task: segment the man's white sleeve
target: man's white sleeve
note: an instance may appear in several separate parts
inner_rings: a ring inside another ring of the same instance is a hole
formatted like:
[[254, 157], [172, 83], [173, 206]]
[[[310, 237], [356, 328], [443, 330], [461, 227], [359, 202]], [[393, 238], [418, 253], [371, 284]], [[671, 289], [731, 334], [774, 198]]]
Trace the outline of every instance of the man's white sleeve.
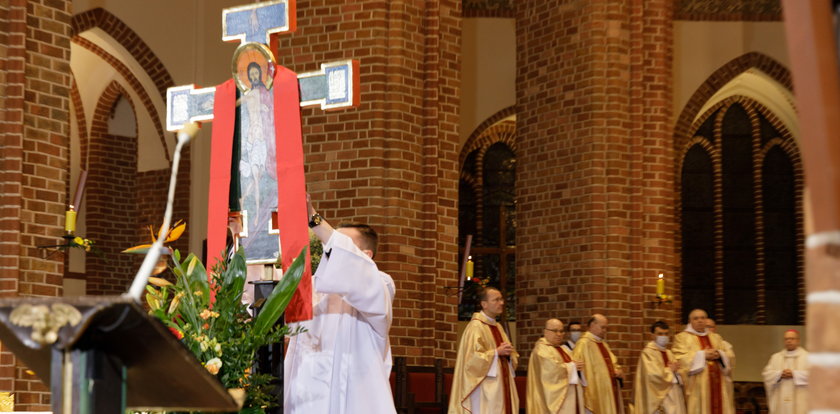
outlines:
[[392, 288], [384, 278], [371, 258], [362, 252], [347, 235], [334, 231], [323, 249], [325, 253], [314, 277], [315, 289], [318, 293], [336, 294], [341, 295], [344, 300], [363, 315], [377, 333], [386, 338], [391, 317]]

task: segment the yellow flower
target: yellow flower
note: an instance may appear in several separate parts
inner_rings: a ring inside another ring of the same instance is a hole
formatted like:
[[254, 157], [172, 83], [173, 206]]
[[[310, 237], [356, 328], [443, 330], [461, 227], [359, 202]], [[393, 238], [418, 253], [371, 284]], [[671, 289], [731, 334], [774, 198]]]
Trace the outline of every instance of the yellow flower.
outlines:
[[147, 293], [146, 298], [147, 303], [148, 303], [151, 310], [155, 310], [161, 307], [161, 305], [158, 299], [152, 295]]
[[179, 293], [175, 295], [171, 302], [167, 313], [171, 314], [172, 313], [177, 309], [181, 299], [184, 295], [183, 292], [179, 292]]
[[203, 294], [201, 290], [195, 290], [197, 291], [193, 292], [195, 296], [202, 296], [202, 294]]
[[204, 320], [206, 320], [212, 316], [212, 312], [208, 309], [203, 309], [199, 316]]
[[154, 277], [149, 277], [149, 281], [147, 281], [151, 284], [159, 287], [172, 286], [172, 283], [162, 278]]

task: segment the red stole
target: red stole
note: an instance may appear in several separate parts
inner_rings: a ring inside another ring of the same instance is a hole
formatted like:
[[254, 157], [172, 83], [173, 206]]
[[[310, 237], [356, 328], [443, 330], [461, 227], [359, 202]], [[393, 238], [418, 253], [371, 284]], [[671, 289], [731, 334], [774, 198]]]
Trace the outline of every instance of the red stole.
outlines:
[[554, 347], [559, 353], [561, 356], [564, 362], [564, 363], [568, 363], [572, 362], [571, 358], [570, 357], [562, 348], [563, 347]]
[[615, 403], [615, 411], [620, 412], [622, 406], [621, 403], [620, 391], [618, 389], [616, 382], [615, 375], [615, 371], [610, 355], [608, 351], [602, 342], [595, 342], [607, 366], [609, 372], [611, 385], [613, 390], [613, 394]]
[[669, 364], [669, 359], [666, 351], [661, 351], [660, 350], [663, 361], [665, 367], [667, 368]]
[[[722, 414], [722, 390], [721, 386], [722, 378], [720, 366], [717, 361], [713, 360], [714, 361], [707, 361], [706, 366], [709, 372], [710, 400], [711, 398], [711, 414]], [[713, 349], [708, 335], [702, 336], [697, 336], [702, 350]]]
[[[505, 356], [499, 355], [499, 365], [501, 368], [503, 380], [502, 380], [504, 392], [504, 398], [505, 414], [513, 414], [511, 398], [510, 398], [512, 386], [511, 381], [510, 365], [509, 364], [510, 359], [509, 356]], [[500, 330], [497, 325], [487, 324], [490, 329], [497, 347], [501, 345], [504, 341]]]

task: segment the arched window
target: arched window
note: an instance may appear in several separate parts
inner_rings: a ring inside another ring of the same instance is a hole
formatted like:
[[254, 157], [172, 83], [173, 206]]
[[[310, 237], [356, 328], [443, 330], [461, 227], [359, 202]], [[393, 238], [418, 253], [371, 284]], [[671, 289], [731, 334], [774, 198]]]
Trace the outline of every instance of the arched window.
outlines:
[[712, 108], [702, 117], [683, 153], [679, 172], [680, 216], [680, 249], [682, 269], [682, 307], [683, 319], [694, 308], [705, 309], [720, 322], [730, 324], [799, 324], [803, 322], [803, 239], [802, 206], [803, 180], [801, 161], [793, 138], [781, 122], [766, 108], [749, 98], [734, 96], [723, 101]]
[[476, 292], [481, 285], [496, 287], [502, 291], [507, 301], [506, 310], [510, 313], [509, 318], [513, 319], [512, 313], [515, 308], [515, 232], [516, 228], [515, 201], [516, 158], [514, 141], [515, 126], [513, 121], [503, 121], [491, 126], [465, 145], [462, 155], [462, 164], [459, 189], [459, 245], [463, 254], [468, 234], [473, 236], [470, 254], [474, 262], [475, 276], [480, 282], [467, 281], [459, 308], [459, 319], [468, 319], [475, 310]]

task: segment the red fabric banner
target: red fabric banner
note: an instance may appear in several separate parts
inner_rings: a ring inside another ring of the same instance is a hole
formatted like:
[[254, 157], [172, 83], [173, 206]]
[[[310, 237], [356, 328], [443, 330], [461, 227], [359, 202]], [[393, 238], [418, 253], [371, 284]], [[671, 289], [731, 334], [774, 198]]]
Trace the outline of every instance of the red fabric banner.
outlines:
[[[285, 272], [303, 248], [309, 245], [308, 223], [305, 186], [299, 92], [296, 73], [278, 65], [275, 71], [273, 92], [274, 104], [278, 194], [278, 227], [280, 231], [281, 262]], [[233, 79], [217, 86], [214, 101], [214, 121], [211, 145], [207, 240], [208, 270], [221, 259], [218, 255], [224, 250], [228, 225], [228, 207], [231, 173], [231, 163], [235, 117], [236, 88]], [[285, 312], [286, 322], [294, 322], [312, 319], [312, 286], [309, 254], [307, 253], [304, 273], [296, 292]]]
[[[306, 200], [306, 195], [299, 91], [297, 75], [289, 69], [277, 65], [274, 78], [274, 98], [277, 182], [278, 186], [278, 224], [282, 256], [282, 266], [285, 272], [304, 247], [309, 247], [308, 214]], [[307, 252], [304, 272], [299, 285], [285, 313], [285, 322], [294, 322], [312, 319], [313, 315], [312, 304], [312, 285], [309, 253]]]
[[217, 262], [226, 258], [219, 256], [225, 248], [228, 221], [229, 197], [231, 174], [231, 163], [236, 109], [235, 105], [236, 97], [236, 88], [233, 78], [216, 87], [214, 98], [214, 114], [211, 140], [209, 193], [207, 231], [207, 267], [208, 273]]

